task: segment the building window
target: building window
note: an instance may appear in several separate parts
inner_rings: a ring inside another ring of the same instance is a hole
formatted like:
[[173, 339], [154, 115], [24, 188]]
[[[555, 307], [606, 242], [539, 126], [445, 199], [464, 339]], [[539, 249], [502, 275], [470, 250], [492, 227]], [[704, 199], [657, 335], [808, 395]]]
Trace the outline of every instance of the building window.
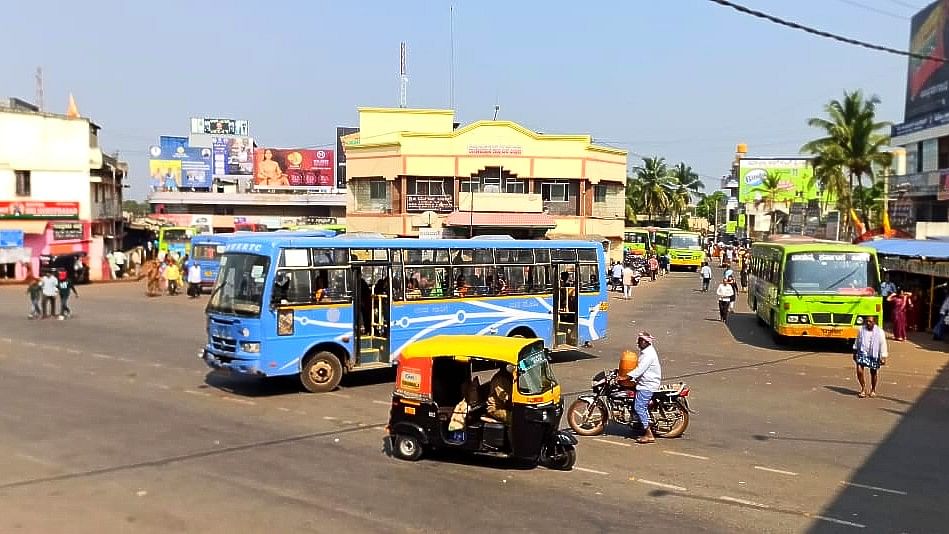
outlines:
[[371, 180], [369, 184], [369, 196], [370, 200], [387, 200], [387, 185], [385, 180]]
[[451, 195], [450, 188], [445, 179], [415, 179], [409, 181], [408, 188], [408, 195], [447, 196]]
[[480, 178], [469, 178], [471, 179], [466, 179], [460, 182], [460, 192], [481, 192], [481, 182]]
[[510, 193], [521, 194], [525, 193], [525, 182], [522, 180], [507, 180], [505, 184], [505, 192]]
[[568, 202], [568, 184], [564, 182], [553, 182], [551, 183], [543, 183], [541, 188], [543, 201], [548, 202]]
[[599, 203], [605, 203], [607, 196], [607, 186], [603, 184], [594, 185], [594, 202]]
[[27, 170], [15, 170], [16, 186], [16, 196], [23, 196], [27, 197], [31, 196], [31, 171]]

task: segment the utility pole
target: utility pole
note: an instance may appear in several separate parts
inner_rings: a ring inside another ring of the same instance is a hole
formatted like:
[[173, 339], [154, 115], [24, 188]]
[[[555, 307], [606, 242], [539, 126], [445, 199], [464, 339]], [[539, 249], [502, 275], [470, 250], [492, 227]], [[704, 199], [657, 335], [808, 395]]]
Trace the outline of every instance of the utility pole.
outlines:
[[714, 242], [717, 243], [718, 241], [719, 213], [719, 200], [716, 196], [715, 204], [714, 233]]
[[36, 70], [35, 77], [35, 97], [36, 101], [35, 104], [40, 111], [44, 111], [44, 84], [43, 80], [42, 67], [38, 66]]

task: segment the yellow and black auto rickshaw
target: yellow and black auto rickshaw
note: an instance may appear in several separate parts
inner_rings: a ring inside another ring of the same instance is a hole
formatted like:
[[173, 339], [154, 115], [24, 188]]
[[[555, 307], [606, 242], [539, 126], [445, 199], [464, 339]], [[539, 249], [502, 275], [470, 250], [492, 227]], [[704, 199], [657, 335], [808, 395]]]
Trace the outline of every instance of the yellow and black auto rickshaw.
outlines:
[[[559, 429], [563, 408], [560, 386], [555, 378], [542, 340], [468, 335], [441, 335], [417, 342], [404, 349], [400, 356], [387, 433], [387, 451], [403, 460], [417, 461], [426, 450], [450, 449], [508, 457], [561, 470], [570, 470], [576, 461], [576, 437]], [[485, 371], [494, 371], [494, 376], [484, 384], [480, 383]]]

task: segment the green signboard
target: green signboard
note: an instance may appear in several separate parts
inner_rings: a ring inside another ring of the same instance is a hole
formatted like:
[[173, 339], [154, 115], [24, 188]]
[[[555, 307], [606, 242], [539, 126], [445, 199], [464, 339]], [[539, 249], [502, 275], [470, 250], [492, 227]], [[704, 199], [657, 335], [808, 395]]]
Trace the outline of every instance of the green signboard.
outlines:
[[766, 158], [756, 159], [740, 159], [739, 172], [739, 203], [769, 202], [771, 194], [764, 185], [767, 176], [776, 176], [779, 180], [778, 187], [774, 194], [774, 202], [784, 203], [793, 202], [805, 202], [822, 197], [813, 178], [814, 174], [809, 159], [780, 159]]
[[746, 214], [742, 213], [738, 215], [737, 226], [739, 228], [746, 228]]
[[737, 221], [728, 221], [726, 224], [726, 228], [725, 233], [728, 234], [732, 234], [736, 233], [737, 225]]

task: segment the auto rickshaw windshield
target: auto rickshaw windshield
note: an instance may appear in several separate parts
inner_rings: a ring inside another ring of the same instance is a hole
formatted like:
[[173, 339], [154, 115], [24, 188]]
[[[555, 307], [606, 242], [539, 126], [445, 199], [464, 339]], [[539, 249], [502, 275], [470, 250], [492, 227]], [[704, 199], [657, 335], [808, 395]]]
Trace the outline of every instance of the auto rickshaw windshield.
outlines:
[[552, 369], [544, 351], [541, 349], [533, 352], [527, 355], [518, 362], [518, 367], [517, 386], [520, 393], [526, 395], [537, 395], [550, 390], [557, 385]]

